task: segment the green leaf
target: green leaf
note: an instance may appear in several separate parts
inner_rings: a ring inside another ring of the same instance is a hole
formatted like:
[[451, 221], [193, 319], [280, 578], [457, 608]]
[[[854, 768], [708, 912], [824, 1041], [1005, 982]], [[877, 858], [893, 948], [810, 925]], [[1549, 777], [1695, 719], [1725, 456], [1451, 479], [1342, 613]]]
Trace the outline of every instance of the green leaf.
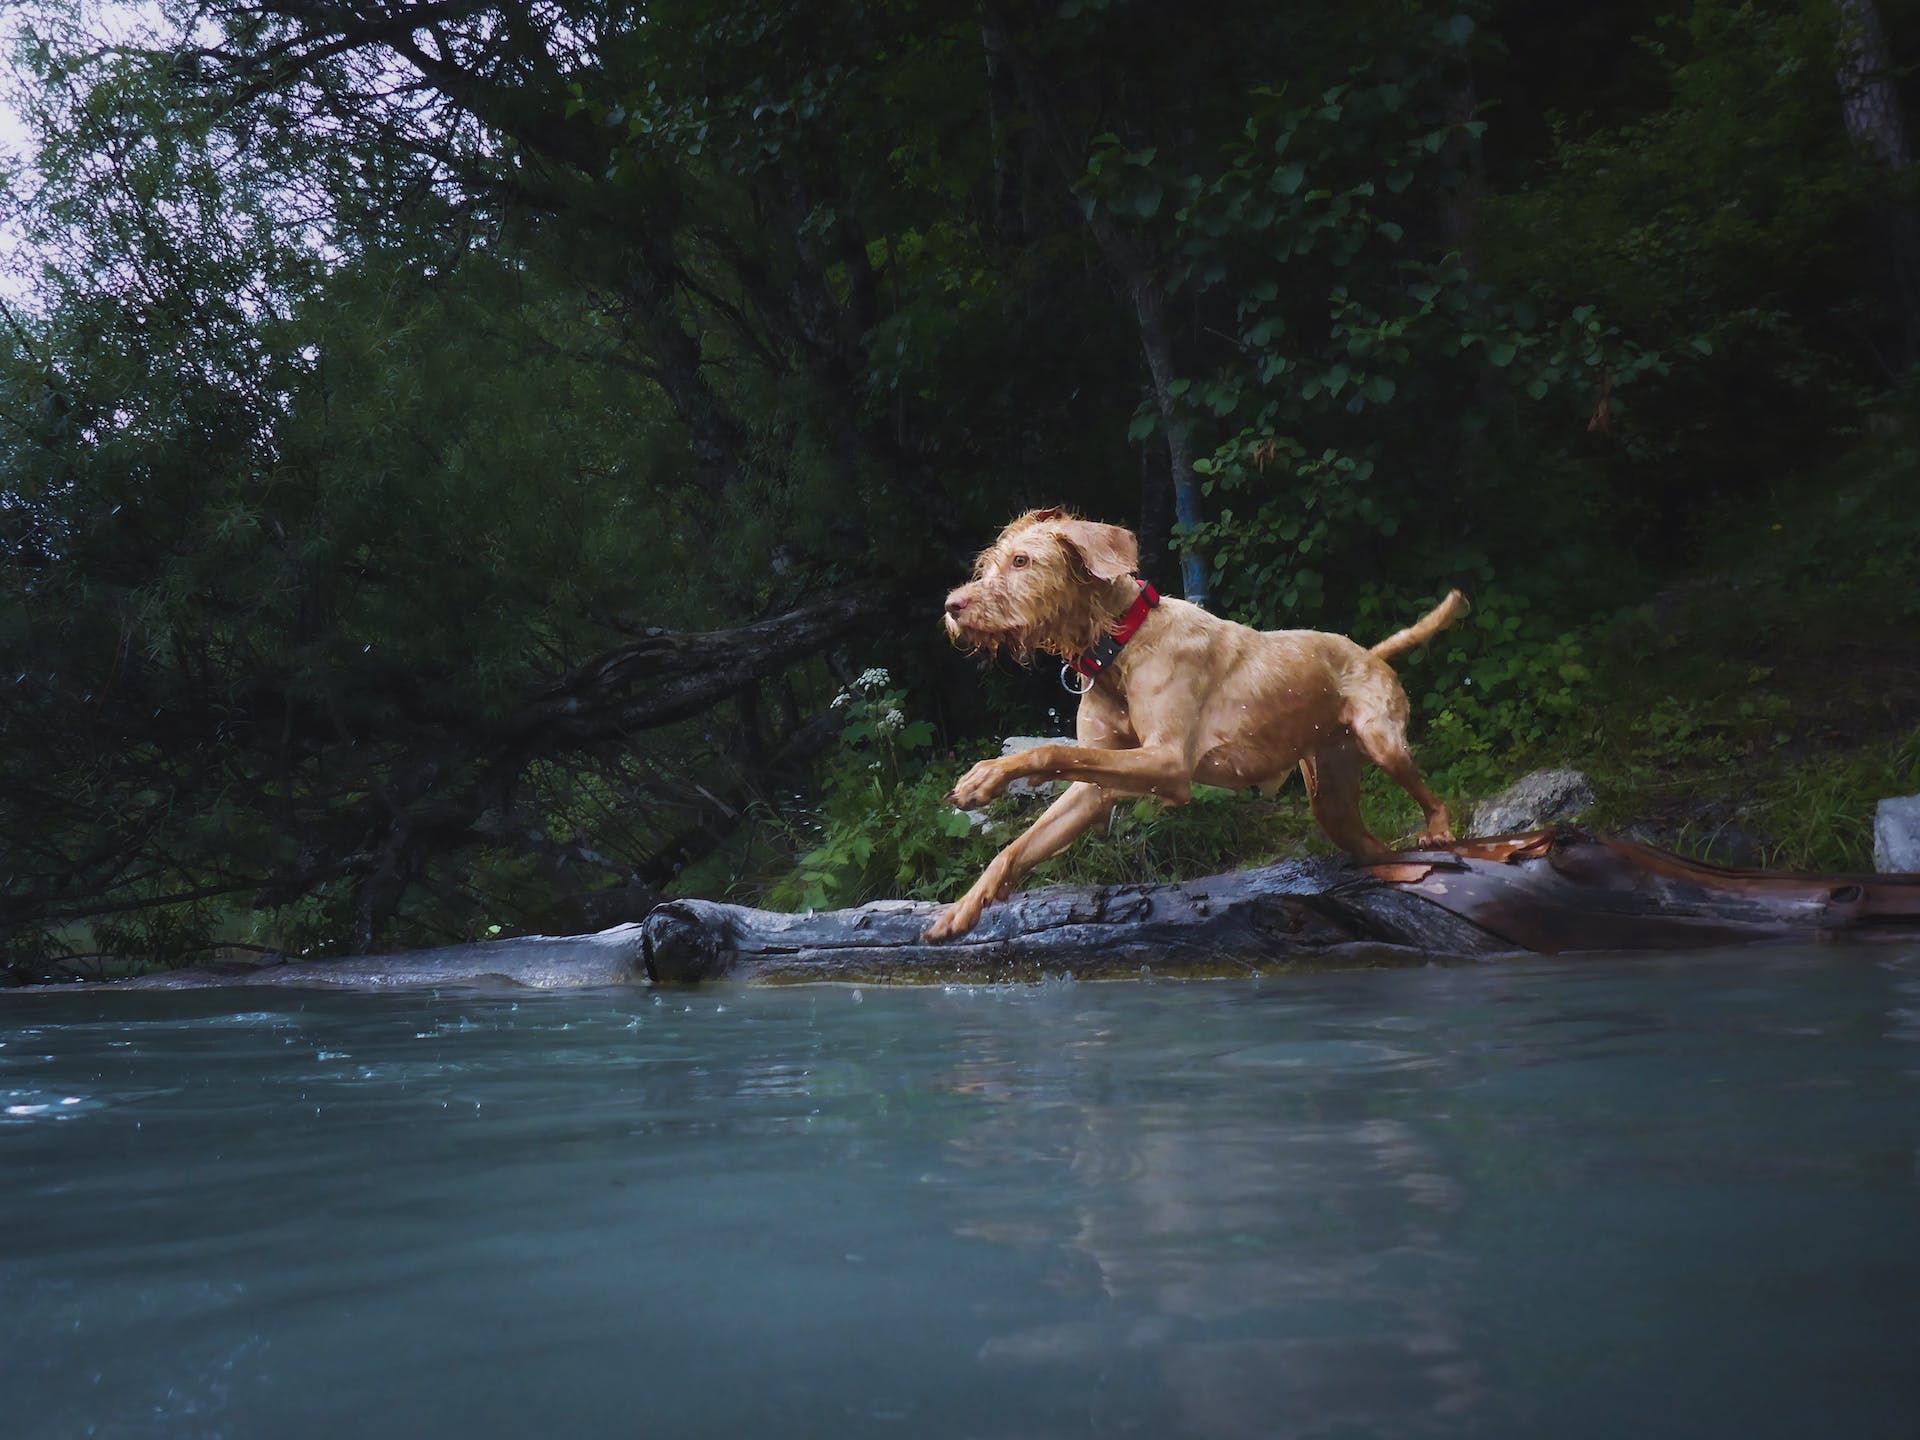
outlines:
[[1511, 341], [1502, 340], [1491, 343], [1487, 348], [1488, 359], [1491, 364], [1497, 367], [1504, 367], [1510, 364], [1516, 356], [1518, 347]]
[[1306, 178], [1305, 166], [1297, 162], [1291, 162], [1276, 168], [1269, 182], [1270, 188], [1281, 194], [1292, 195], [1298, 191]]

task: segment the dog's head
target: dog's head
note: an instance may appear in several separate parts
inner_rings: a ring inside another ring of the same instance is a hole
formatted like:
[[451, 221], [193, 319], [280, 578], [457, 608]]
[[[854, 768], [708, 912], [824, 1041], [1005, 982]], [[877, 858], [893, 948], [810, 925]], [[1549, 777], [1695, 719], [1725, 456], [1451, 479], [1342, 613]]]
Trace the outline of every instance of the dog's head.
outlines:
[[1128, 599], [1133, 591], [1122, 583], [1138, 569], [1138, 545], [1133, 533], [1123, 528], [1081, 519], [1060, 508], [1029, 511], [1009, 524], [994, 543], [976, 558], [973, 580], [950, 593], [945, 604], [945, 627], [955, 643], [967, 649], [995, 652], [1005, 648], [1023, 663], [1037, 650], [1069, 659], [1090, 649], [1113, 621], [1116, 587]]

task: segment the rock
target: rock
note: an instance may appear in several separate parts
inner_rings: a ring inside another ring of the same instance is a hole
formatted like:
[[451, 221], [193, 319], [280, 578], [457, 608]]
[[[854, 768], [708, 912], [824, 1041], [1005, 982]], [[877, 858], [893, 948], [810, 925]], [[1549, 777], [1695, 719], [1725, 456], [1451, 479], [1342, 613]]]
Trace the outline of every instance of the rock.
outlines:
[[1498, 795], [1476, 805], [1465, 834], [1469, 838], [1514, 834], [1572, 820], [1596, 801], [1589, 779], [1574, 769], [1558, 769], [1532, 772]]
[[[1073, 737], [1059, 736], [1009, 736], [1003, 742], [1001, 753], [1003, 757], [1016, 754], [1044, 745], [1074, 745], [1078, 743]], [[1004, 794], [1019, 797], [1049, 797], [1066, 782], [1023, 779], [1016, 779], [1007, 785]]]
[[1874, 861], [1879, 873], [1920, 873], [1920, 795], [1882, 799], [1877, 803], [1874, 830]]

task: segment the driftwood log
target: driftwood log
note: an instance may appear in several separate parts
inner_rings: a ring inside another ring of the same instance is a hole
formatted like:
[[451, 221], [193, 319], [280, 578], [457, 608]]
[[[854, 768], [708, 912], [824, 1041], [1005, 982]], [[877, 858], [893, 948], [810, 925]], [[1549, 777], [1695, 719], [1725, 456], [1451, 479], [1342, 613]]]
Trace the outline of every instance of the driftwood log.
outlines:
[[643, 922], [574, 937], [526, 937], [410, 953], [262, 966], [239, 964], [166, 972], [100, 988], [141, 990], [253, 985], [389, 990], [498, 985], [551, 989], [715, 981], [913, 983], [1029, 981], [1044, 977], [1235, 976], [1298, 970], [1404, 965], [1505, 954], [1669, 950], [1746, 944], [1920, 938], [1920, 875], [1819, 877], [1717, 868], [1624, 840], [1563, 828], [1399, 853], [1376, 862], [1314, 857], [1173, 885], [1036, 888], [989, 909], [977, 929], [959, 941], [930, 946], [918, 938], [939, 907], [928, 902], [881, 902], [849, 910], [795, 916], [691, 899], [660, 904]]
[[851, 910], [805, 915], [778, 914], [694, 899], [660, 905], [642, 923], [646, 971], [656, 983], [687, 984], [723, 979], [770, 983], [820, 981], [923, 983], [1029, 980], [1054, 974], [1093, 978], [1139, 975], [1213, 976], [1408, 964], [1500, 954], [1665, 950], [1748, 944], [1920, 938], [1920, 875], [1820, 877], [1719, 868], [1621, 839], [1560, 828], [1400, 853], [1376, 862], [1316, 857], [1174, 885], [1048, 888], [1025, 892], [987, 910], [978, 929], [958, 941], [930, 946], [918, 938], [938, 906], [883, 901]]
[[473, 987], [514, 987], [538, 989], [582, 989], [645, 983], [644, 943], [640, 924], [629, 923], [586, 936], [529, 936], [407, 952], [262, 964], [240, 961], [166, 971], [98, 984], [30, 986], [0, 994], [69, 992], [81, 988], [100, 990], [178, 990], [238, 986], [262, 986], [363, 991], [409, 991]]

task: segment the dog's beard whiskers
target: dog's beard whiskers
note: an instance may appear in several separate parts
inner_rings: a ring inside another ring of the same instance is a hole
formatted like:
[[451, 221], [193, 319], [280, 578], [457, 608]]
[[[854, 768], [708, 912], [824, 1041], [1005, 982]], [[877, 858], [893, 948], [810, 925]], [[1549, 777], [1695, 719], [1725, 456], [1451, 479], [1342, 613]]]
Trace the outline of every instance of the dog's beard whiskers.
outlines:
[[1019, 628], [1004, 628], [966, 623], [950, 616], [945, 618], [945, 626], [951, 642], [965, 654], [995, 659], [1005, 650], [1018, 663], [1025, 665], [1031, 657], [1026, 630]]

